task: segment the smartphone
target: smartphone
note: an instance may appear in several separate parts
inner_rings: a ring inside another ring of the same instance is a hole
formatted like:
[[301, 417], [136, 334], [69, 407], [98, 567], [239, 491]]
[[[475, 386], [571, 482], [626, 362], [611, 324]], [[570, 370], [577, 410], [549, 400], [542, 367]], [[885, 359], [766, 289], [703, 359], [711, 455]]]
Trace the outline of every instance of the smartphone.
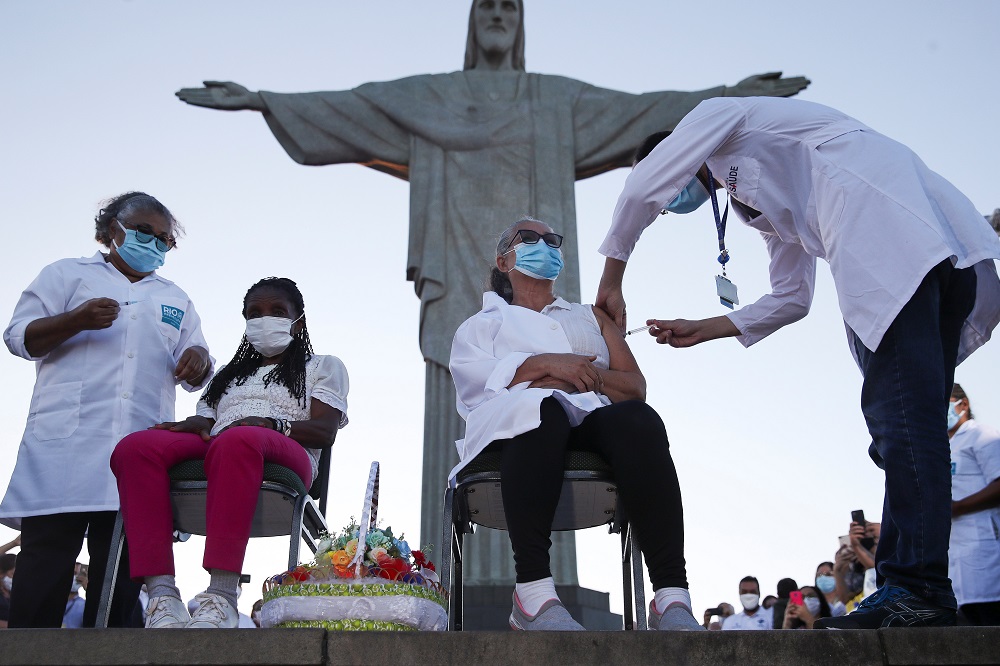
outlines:
[[[851, 512], [852, 522], [861, 524], [862, 526], [866, 526], [867, 522], [865, 519], [863, 510], [855, 510]], [[866, 536], [859, 541], [860, 545], [870, 551], [875, 545], [874, 538]]]
[[850, 546], [850, 535], [843, 535], [838, 537], [839, 548], [846, 547]]
[[718, 607], [714, 608], [708, 609], [704, 613], [711, 616], [721, 616], [722, 612], [722, 609]]
[[804, 604], [803, 596], [801, 592], [802, 591], [794, 590], [789, 593], [789, 602], [799, 606], [803, 606]]

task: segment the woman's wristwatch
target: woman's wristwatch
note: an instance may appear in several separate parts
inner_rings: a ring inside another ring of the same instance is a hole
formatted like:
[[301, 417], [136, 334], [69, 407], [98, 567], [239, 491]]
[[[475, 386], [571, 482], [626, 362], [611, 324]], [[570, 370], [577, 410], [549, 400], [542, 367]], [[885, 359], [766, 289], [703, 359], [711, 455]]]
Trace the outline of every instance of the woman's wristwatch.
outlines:
[[282, 433], [287, 437], [291, 437], [291, 422], [285, 419], [270, 417], [267, 418], [272, 422], [274, 430]]

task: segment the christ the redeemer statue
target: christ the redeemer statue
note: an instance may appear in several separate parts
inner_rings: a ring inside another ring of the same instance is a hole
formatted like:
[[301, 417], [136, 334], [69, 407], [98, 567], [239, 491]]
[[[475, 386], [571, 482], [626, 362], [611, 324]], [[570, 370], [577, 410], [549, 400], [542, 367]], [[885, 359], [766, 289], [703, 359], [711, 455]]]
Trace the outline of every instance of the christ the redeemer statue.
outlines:
[[[718, 96], [792, 96], [810, 83], [805, 77], [781, 78], [779, 73], [751, 76], [733, 87], [719, 86], [696, 92], [652, 92], [638, 95], [595, 87], [574, 79], [525, 72], [523, 6], [521, 0], [474, 0], [470, 14], [464, 71], [365, 84], [348, 91], [283, 94], [253, 91], [232, 82], [205, 81], [205, 87], [179, 90], [176, 95], [189, 104], [224, 110], [261, 111], [271, 131], [292, 159], [306, 165], [358, 163], [410, 181], [409, 247], [406, 274], [421, 301], [419, 343], [427, 367], [423, 461], [421, 541], [436, 544], [441, 534], [441, 499], [450, 470], [459, 460], [453, 443], [464, 436], [464, 423], [456, 412], [454, 387], [447, 368], [453, 334], [462, 321], [479, 310], [497, 234], [524, 213], [543, 220], [566, 237], [562, 247], [566, 265], [557, 287], [568, 301], [580, 301], [574, 181], [630, 165], [635, 147], [650, 133], [670, 129], [702, 100]], [[514, 583], [513, 564], [506, 536], [489, 529], [469, 541], [466, 559], [466, 581], [469, 585]], [[577, 584], [573, 535], [556, 535], [552, 566], [557, 584]]]

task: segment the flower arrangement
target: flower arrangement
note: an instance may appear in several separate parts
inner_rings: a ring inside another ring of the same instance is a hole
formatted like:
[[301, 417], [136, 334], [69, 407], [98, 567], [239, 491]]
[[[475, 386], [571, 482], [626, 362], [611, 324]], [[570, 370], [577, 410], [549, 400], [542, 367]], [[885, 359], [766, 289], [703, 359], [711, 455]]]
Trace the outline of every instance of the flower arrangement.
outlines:
[[[351, 522], [335, 536], [327, 532], [321, 534], [313, 561], [273, 577], [270, 582], [281, 586], [309, 581], [316, 582], [334, 582], [338, 579], [382, 578], [390, 581], [441, 588], [434, 565], [422, 550], [412, 550], [401, 534], [397, 538], [390, 527], [370, 529], [367, 533], [364, 544], [359, 544], [360, 526], [352, 516]], [[360, 546], [364, 554], [359, 561], [355, 561]]]

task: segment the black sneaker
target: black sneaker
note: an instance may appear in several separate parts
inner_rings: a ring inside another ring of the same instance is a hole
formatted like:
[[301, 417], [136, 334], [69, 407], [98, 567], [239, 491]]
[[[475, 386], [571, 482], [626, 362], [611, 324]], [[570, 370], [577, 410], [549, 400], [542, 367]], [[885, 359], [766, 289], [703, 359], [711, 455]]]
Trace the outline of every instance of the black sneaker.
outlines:
[[933, 603], [915, 595], [900, 587], [886, 585], [867, 598], [850, 614], [833, 618], [822, 618], [816, 621], [814, 627], [820, 629], [876, 629], [885, 627], [930, 626], [954, 626], [956, 622], [956, 611]]

